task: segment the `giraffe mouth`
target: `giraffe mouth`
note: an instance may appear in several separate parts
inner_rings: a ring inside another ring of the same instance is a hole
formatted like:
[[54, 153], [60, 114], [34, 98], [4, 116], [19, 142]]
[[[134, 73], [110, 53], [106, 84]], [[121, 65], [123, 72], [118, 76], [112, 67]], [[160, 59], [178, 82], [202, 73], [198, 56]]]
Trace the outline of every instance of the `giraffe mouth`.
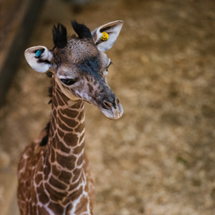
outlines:
[[105, 100], [101, 106], [99, 106], [99, 108], [101, 111], [107, 118], [112, 119], [119, 119], [123, 114], [123, 108], [118, 99], [116, 97], [114, 102], [110, 102], [106, 100]]

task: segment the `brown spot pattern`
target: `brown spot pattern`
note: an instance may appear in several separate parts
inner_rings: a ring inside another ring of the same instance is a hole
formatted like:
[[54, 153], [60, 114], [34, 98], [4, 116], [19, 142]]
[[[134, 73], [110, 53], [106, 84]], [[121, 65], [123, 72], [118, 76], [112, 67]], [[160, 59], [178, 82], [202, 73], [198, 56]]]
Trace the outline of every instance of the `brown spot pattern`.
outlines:
[[83, 148], [83, 144], [81, 144], [81, 145], [76, 147], [73, 151], [74, 154], [80, 154], [82, 152]]
[[88, 200], [86, 196], [83, 196], [80, 201], [76, 207], [76, 211], [75, 212], [76, 214], [80, 214], [87, 211], [87, 206], [85, 202], [89, 201]]
[[60, 205], [52, 202], [50, 203], [49, 203], [48, 207], [51, 208], [54, 213], [54, 214], [58, 215], [59, 213], [59, 215], [62, 214], [63, 214], [64, 208]]
[[41, 174], [37, 174], [35, 178], [35, 181], [38, 186], [39, 184], [43, 179], [43, 175]]
[[64, 137], [64, 141], [68, 143], [69, 143], [70, 146], [76, 146], [77, 145], [78, 137], [76, 134], [72, 133], [67, 133], [69, 134], [65, 134]]
[[67, 189], [67, 186], [58, 180], [56, 179], [52, 176], [51, 176], [49, 180], [49, 182], [52, 186], [63, 190]]
[[72, 155], [68, 157], [62, 155], [58, 153], [57, 152], [56, 160], [61, 166], [70, 170], [74, 169], [75, 165], [75, 163], [76, 157]]
[[61, 192], [56, 190], [53, 188], [47, 183], [45, 183], [45, 188], [50, 195], [50, 198], [54, 201], [56, 201], [60, 200], [61, 201], [65, 196], [65, 192]]
[[81, 186], [79, 189], [71, 193], [68, 197], [69, 198], [74, 200], [78, 198], [83, 192], [83, 188]]

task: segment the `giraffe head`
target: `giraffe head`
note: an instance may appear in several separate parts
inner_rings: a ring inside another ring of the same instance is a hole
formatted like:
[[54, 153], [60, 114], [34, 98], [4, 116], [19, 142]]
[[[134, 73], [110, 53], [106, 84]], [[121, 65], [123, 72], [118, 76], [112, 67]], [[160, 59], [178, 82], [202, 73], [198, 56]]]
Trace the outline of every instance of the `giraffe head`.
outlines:
[[123, 113], [123, 109], [118, 99], [108, 85], [107, 80], [108, 69], [111, 64], [111, 61], [105, 53], [109, 49], [113, 46], [119, 34], [123, 24], [123, 21], [116, 21], [108, 23], [98, 28], [91, 32], [85, 25], [79, 24], [75, 21], [72, 21], [73, 28], [77, 35], [75, 36], [67, 37], [67, 30], [61, 23], [53, 27], [53, 35], [54, 47], [52, 50], [48, 50], [45, 46], [36, 46], [29, 48], [25, 51], [25, 57], [30, 66], [36, 71], [44, 73], [48, 71], [51, 71], [54, 78], [61, 90], [69, 99], [74, 100], [80, 99], [88, 102], [98, 107], [106, 117], [113, 119], [121, 117]]

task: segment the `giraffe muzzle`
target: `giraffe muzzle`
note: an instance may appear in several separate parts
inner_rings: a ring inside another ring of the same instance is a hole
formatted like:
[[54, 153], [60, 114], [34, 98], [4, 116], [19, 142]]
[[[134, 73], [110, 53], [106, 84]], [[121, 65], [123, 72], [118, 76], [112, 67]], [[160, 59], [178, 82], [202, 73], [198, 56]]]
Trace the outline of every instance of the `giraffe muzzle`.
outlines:
[[122, 106], [119, 101], [118, 98], [114, 97], [116, 98], [112, 101], [104, 100], [103, 103], [102, 107], [100, 109], [105, 116], [110, 119], [117, 119], [121, 117], [123, 113], [123, 109]]

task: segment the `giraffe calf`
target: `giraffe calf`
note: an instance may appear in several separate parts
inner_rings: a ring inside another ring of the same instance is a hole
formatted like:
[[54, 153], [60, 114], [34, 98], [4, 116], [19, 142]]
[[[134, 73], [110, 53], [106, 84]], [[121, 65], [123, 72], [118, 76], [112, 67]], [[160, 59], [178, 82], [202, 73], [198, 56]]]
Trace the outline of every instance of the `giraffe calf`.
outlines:
[[105, 51], [111, 48], [115, 42], [123, 25], [123, 21], [116, 21], [108, 23], [98, 28], [91, 32], [85, 25], [72, 21], [72, 26], [77, 35], [68, 37], [66, 28], [61, 24], [53, 27], [53, 36], [54, 48], [49, 50], [44, 46], [37, 46], [29, 48], [25, 51], [25, 57], [29, 65], [38, 72], [47, 73], [51, 73], [52, 83], [51, 91], [52, 97], [52, 108], [50, 120], [47, 126], [33, 142], [25, 148], [20, 160], [18, 168], [18, 203], [21, 215], [93, 215], [93, 184], [89, 173], [88, 162], [84, 149], [85, 142], [84, 109], [84, 103], [85, 101], [98, 107], [101, 112], [107, 117], [111, 119], [117, 119], [121, 117], [123, 113], [123, 109], [118, 99], [107, 84], [107, 79], [108, 69], [111, 64], [111, 60], [106, 56]]

